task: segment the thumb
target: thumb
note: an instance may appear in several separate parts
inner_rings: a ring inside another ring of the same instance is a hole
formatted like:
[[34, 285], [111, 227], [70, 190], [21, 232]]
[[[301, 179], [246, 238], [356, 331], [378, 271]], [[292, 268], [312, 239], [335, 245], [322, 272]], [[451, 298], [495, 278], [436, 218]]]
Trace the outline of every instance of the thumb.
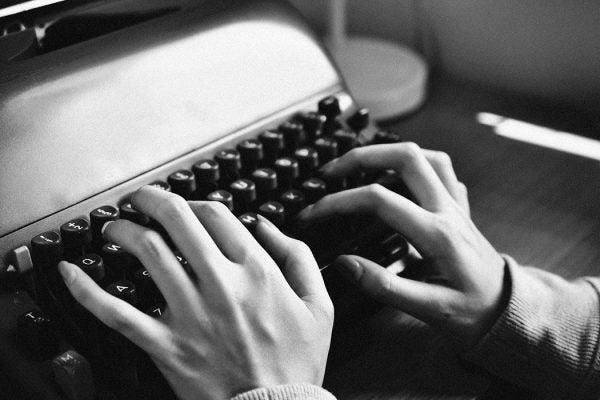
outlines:
[[445, 287], [404, 278], [396, 275], [380, 265], [360, 256], [352, 255], [342, 255], [337, 258], [335, 264], [337, 269], [363, 291], [378, 301], [406, 312], [420, 319], [426, 320], [430, 317], [439, 313], [440, 306], [451, 300], [453, 295], [452, 290]]

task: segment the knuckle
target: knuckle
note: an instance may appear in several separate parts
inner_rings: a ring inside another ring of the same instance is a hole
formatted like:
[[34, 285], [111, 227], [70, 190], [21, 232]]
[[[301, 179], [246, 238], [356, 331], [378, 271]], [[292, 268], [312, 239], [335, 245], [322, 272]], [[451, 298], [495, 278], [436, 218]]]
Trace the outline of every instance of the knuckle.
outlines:
[[187, 201], [181, 197], [177, 195], [170, 195], [167, 199], [160, 203], [158, 207], [157, 212], [158, 216], [169, 220], [173, 219], [178, 220], [182, 218], [189, 208]]
[[385, 274], [380, 276], [378, 280], [375, 282], [373, 290], [371, 292], [374, 298], [379, 301], [384, 302], [388, 299], [390, 293], [391, 293], [392, 284], [391, 275]]
[[161, 256], [163, 249], [163, 240], [159, 233], [149, 229], [146, 229], [140, 233], [137, 242], [140, 247], [140, 251], [145, 255], [151, 258], [157, 259]]
[[421, 149], [419, 145], [413, 142], [406, 142], [401, 144], [403, 144], [404, 151], [408, 160], [415, 160], [421, 157], [422, 153]]
[[218, 201], [204, 201], [206, 202], [201, 202], [201, 206], [206, 214], [217, 216], [222, 216], [228, 214], [230, 212], [226, 205]]
[[355, 165], [360, 164], [360, 160], [362, 159], [363, 151], [364, 153], [364, 148], [358, 147], [352, 149], [345, 154], [346, 159], [348, 160], [350, 164]]
[[372, 183], [365, 187], [366, 194], [369, 201], [374, 202], [376, 202], [380, 200], [384, 197], [387, 190], [387, 189], [380, 184], [378, 183]]
[[439, 151], [434, 152], [434, 158], [436, 163], [441, 167], [444, 169], [452, 169], [452, 161], [450, 157], [447, 153]]
[[434, 215], [434, 221], [436, 242], [447, 246], [454, 241], [457, 236], [456, 233], [456, 227], [449, 218], [443, 215]]
[[311, 255], [312, 257], [312, 252], [307, 244], [302, 241], [295, 239], [289, 239], [291, 240], [289, 248], [290, 252], [292, 252], [304, 255]]
[[131, 328], [131, 322], [124, 312], [121, 307], [115, 307], [107, 313], [105, 320], [106, 325], [115, 330], [121, 333], [126, 334]]
[[328, 297], [328, 299], [323, 301], [322, 304], [322, 312], [323, 310], [324, 317], [328, 324], [332, 324], [334, 320], [335, 314], [335, 309], [332, 301]]

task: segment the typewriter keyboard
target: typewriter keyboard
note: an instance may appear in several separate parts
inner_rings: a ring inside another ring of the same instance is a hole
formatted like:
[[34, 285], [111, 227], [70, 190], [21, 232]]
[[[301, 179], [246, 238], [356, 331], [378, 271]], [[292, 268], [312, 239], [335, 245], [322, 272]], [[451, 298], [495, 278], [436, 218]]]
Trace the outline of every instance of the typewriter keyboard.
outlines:
[[[258, 214], [266, 217], [286, 233], [307, 242], [314, 252], [336, 307], [336, 326], [344, 326], [344, 316], [351, 314], [356, 318], [365, 299], [357, 296], [329, 265], [337, 255], [344, 253], [360, 254], [383, 265], [389, 265], [405, 256], [409, 248], [403, 237], [376, 223], [368, 216], [328, 220], [306, 226], [297, 225], [295, 217], [302, 209], [330, 193], [374, 182], [378, 177], [363, 173], [344, 179], [328, 179], [319, 175], [319, 166], [359, 146], [400, 141], [392, 132], [377, 132], [369, 143], [363, 143], [360, 132], [369, 126], [369, 111], [362, 109], [343, 119], [337, 97], [329, 96], [320, 101], [315, 111], [297, 113], [286, 121], [216, 152], [212, 158], [198, 159], [187, 168], [175, 170], [162, 179], [147, 183], [190, 200], [209, 200], [224, 203], [251, 232], [256, 227]], [[58, 273], [57, 264], [62, 258], [75, 263], [109, 293], [160, 319], [166, 305], [162, 295], [141, 263], [114, 243], [105, 243], [100, 230], [106, 222], [121, 218], [162, 231], [161, 227], [125, 201], [119, 204], [99, 204], [85, 216], [66, 221], [54, 230], [40, 233], [31, 239], [30, 246], [15, 250], [15, 257], [24, 263], [29, 253], [33, 267], [29, 273], [13, 282], [16, 287], [25, 289], [36, 304], [17, 318], [17, 336], [32, 358], [50, 363], [54, 381], [70, 399], [105, 399], [168, 398], [172, 395], [157, 371], [142, 352], [120, 335], [104, 326], [73, 300]], [[187, 261], [178, 254], [182, 267], [187, 268]]]

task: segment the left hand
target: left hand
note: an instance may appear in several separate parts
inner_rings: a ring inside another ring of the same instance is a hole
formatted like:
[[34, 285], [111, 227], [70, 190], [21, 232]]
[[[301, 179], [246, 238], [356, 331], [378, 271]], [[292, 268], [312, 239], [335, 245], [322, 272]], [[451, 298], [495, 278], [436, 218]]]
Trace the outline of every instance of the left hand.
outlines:
[[107, 325], [121, 333], [148, 353], [181, 399], [224, 399], [249, 389], [291, 383], [322, 383], [333, 323], [333, 309], [316, 263], [307, 246], [284, 235], [267, 220], [261, 219], [257, 227], [257, 236], [265, 248], [261, 247], [248, 230], [219, 202], [187, 202], [176, 195], [146, 185], [131, 196], [134, 208], [160, 222], [193, 269], [197, 279], [192, 279], [179, 264], [173, 252], [157, 232], [126, 220], [118, 220], [106, 226], [104, 233], [106, 239], [119, 245], [139, 259], [149, 272], [167, 301], [167, 310], [159, 320], [143, 313], [129, 304], [108, 294], [80, 269], [66, 262], [60, 262], [59, 268], [68, 287], [75, 299]]

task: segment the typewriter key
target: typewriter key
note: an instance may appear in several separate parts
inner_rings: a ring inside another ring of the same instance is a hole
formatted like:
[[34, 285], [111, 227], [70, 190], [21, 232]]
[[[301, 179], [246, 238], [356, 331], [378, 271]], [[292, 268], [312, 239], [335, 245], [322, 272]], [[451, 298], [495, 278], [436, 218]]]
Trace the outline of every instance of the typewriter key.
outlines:
[[109, 221], [113, 221], [117, 219], [119, 215], [119, 210], [112, 206], [107, 205], [105, 206], [99, 207], [90, 212], [90, 221], [92, 236], [92, 243], [95, 248], [101, 247], [104, 242], [101, 232], [101, 230], [105, 223]]
[[242, 170], [244, 175], [248, 175], [252, 173], [256, 168], [258, 168], [264, 156], [263, 151], [263, 144], [257, 139], [248, 139], [238, 144], [237, 149], [240, 154], [242, 165]]
[[78, 258], [74, 263], [78, 266], [89, 276], [97, 283], [101, 282], [105, 277], [105, 270], [104, 263], [102, 259], [99, 255], [92, 253], [86, 254]]
[[223, 190], [219, 190], [212, 192], [207, 196], [207, 200], [212, 201], [217, 201], [222, 203], [226, 205], [229, 210], [232, 211], [234, 210], [233, 201], [233, 197], [231, 193], [227, 191]]
[[77, 258], [84, 253], [91, 242], [91, 233], [90, 226], [87, 220], [80, 218], [76, 218], [62, 225], [60, 228], [61, 235], [63, 242], [65, 254], [65, 258], [69, 261], [73, 262]]
[[105, 289], [108, 293], [134, 306], [136, 306], [138, 302], [137, 290], [134, 284], [128, 280], [119, 280], [108, 285]]
[[285, 211], [284, 207], [281, 203], [273, 201], [269, 201], [261, 205], [258, 210], [258, 214], [259, 214], [266, 218], [270, 221], [276, 226], [280, 228], [282, 227], [285, 221]]
[[192, 193], [196, 190], [196, 185], [195, 176], [193, 172], [189, 170], [182, 169], [177, 171], [173, 173], [168, 176], [167, 180], [171, 187], [172, 192], [177, 194], [187, 200], [191, 198]]
[[196, 190], [193, 195], [193, 200], [205, 200], [208, 194], [218, 189], [218, 183], [220, 176], [219, 164], [213, 160], [208, 159], [197, 162], [193, 165], [192, 170], [196, 179]]
[[259, 140], [263, 143], [264, 154], [263, 165], [270, 166], [281, 154], [284, 149], [284, 139], [283, 135], [279, 132], [271, 130], [263, 131], [259, 136]]

